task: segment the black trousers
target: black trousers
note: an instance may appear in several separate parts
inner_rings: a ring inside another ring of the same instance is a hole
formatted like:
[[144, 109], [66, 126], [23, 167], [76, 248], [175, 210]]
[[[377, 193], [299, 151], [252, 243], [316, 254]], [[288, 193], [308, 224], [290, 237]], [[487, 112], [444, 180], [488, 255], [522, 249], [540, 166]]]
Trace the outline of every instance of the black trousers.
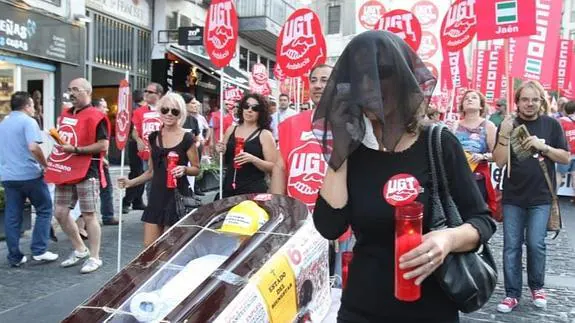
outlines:
[[[130, 170], [128, 177], [131, 179], [135, 178], [143, 174], [143, 163], [137, 154], [137, 145], [135, 141], [131, 140], [128, 143], [128, 154]], [[136, 187], [133, 187], [126, 189], [126, 195], [123, 200], [123, 206], [129, 206], [132, 204], [138, 205], [139, 204], [143, 204], [142, 196], [144, 191], [145, 186], [144, 184]]]

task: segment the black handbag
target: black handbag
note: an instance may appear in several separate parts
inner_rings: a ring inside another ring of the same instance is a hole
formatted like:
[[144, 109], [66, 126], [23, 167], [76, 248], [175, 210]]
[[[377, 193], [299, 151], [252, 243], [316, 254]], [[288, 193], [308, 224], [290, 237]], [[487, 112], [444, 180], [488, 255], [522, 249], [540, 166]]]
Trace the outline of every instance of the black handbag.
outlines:
[[[475, 251], [460, 253], [450, 253], [439, 267], [435, 270], [434, 274], [444, 292], [456, 305], [461, 312], [468, 313], [478, 310], [487, 303], [495, 288], [497, 281], [497, 268], [489, 247], [486, 242]], [[439, 125], [432, 125], [428, 131], [428, 157], [430, 165], [432, 184], [430, 230], [439, 230], [459, 226], [464, 223], [450, 193], [443, 161], [443, 151], [441, 141], [441, 135], [445, 126]], [[465, 164], [460, 167], [467, 167]]]
[[182, 218], [183, 217], [193, 210], [201, 206], [201, 200], [193, 196], [187, 196], [180, 193], [178, 188], [174, 188], [174, 195], [176, 211], [178, 218]]

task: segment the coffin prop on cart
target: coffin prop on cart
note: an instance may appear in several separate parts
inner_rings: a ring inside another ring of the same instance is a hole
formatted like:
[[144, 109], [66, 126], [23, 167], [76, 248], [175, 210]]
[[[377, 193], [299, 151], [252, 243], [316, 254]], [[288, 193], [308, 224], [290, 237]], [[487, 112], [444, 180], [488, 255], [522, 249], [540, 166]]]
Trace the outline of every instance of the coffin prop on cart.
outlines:
[[[276, 323], [299, 322], [321, 322], [328, 310], [331, 302], [330, 295], [328, 260], [328, 244], [315, 229], [304, 204], [286, 196], [263, 194], [250, 194], [223, 199], [201, 207], [185, 217], [108, 282], [94, 295], [74, 310], [63, 322], [271, 322]], [[250, 217], [261, 222], [254, 228]]]

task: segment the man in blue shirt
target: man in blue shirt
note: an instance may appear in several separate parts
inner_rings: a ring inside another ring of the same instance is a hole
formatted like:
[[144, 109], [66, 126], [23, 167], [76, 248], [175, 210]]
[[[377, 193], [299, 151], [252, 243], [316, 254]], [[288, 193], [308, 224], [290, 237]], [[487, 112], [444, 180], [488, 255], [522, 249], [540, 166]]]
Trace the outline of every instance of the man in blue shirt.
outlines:
[[5, 223], [6, 241], [9, 252], [7, 257], [11, 266], [17, 267], [27, 262], [27, 258], [20, 252], [19, 245], [24, 207], [26, 199], [30, 200], [36, 211], [36, 217], [31, 243], [32, 258], [37, 261], [46, 262], [57, 260], [58, 255], [47, 251], [52, 214], [52, 203], [47, 184], [43, 181], [43, 167], [46, 167], [46, 159], [39, 145], [42, 141], [39, 126], [33, 118], [35, 113], [33, 100], [27, 92], [16, 92], [11, 97], [10, 103], [12, 112], [0, 123], [0, 147], [0, 179], [5, 190]]

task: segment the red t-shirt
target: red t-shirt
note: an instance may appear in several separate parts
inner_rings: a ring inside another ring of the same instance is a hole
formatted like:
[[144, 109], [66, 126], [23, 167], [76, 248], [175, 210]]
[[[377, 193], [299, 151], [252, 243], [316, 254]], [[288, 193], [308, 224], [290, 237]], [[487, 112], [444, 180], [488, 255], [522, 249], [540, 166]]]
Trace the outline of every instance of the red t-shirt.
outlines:
[[568, 117], [561, 117], [559, 120], [562, 127], [564, 131], [568, 144], [570, 148], [570, 153], [575, 155], [575, 119], [572, 119]]
[[[210, 125], [213, 129], [213, 136], [214, 140], [216, 143], [220, 141], [220, 123], [221, 111], [215, 111], [210, 114], [210, 122], [209, 120]], [[223, 134], [233, 123], [233, 117], [231, 113], [229, 113], [224, 116], [223, 123]]]

